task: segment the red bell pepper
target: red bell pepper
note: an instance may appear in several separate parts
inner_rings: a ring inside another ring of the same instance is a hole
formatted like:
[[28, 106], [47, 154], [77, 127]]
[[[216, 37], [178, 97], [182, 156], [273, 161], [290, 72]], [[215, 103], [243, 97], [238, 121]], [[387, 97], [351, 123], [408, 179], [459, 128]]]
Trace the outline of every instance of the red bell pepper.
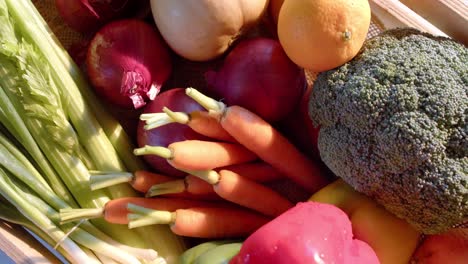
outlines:
[[309, 201], [299, 203], [294, 207], [285, 212], [257, 230], [246, 239], [239, 253], [228, 264], [261, 264], [265, 263], [274, 264], [322, 264], [326, 263], [347, 264], [377, 264], [379, 261], [374, 251], [367, 243], [353, 238], [351, 222], [346, 213], [334, 205]]

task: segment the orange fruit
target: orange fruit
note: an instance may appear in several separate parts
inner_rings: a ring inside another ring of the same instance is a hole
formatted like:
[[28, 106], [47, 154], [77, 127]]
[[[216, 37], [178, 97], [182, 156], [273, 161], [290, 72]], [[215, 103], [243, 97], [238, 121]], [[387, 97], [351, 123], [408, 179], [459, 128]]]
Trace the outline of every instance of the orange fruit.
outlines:
[[290, 59], [303, 68], [317, 72], [325, 71], [338, 67], [352, 59], [358, 52], [362, 46], [366, 38], [369, 29], [371, 18], [371, 12], [368, 0], [285, 0], [279, 12], [278, 25], [278, 34], [279, 40]]

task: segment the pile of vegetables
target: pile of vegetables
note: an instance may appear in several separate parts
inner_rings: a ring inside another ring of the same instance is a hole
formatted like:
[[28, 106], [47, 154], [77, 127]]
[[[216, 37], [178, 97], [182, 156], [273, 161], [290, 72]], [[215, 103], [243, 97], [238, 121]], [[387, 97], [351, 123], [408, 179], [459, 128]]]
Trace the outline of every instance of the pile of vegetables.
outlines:
[[[364, 41], [370, 22], [370, 6], [367, 0], [349, 1], [273, 0], [199, 1], [195, 4], [177, 0], [102, 1], [96, 0], [56, 1], [57, 10], [67, 24], [86, 39], [75, 62], [64, 47], [56, 40], [46, 22], [29, 0], [0, 0], [0, 209], [0, 218], [22, 225], [39, 236], [72, 263], [377, 263], [406, 264], [413, 258], [421, 261], [444, 240], [454, 244], [455, 251], [444, 250], [431, 260], [447, 258], [454, 261], [463, 257], [467, 232], [457, 230], [467, 219], [466, 131], [467, 95], [467, 48], [452, 40], [436, 37], [411, 29], [390, 30]], [[184, 64], [202, 68], [192, 80], [180, 80], [177, 71], [186, 71]], [[259, 28], [272, 31], [259, 33]]]
[[137, 195], [132, 189], [124, 185], [113, 186], [107, 190], [91, 191], [88, 184], [91, 170], [111, 171], [122, 171], [145, 167], [132, 153], [132, 143], [116, 120], [105, 110], [67, 53], [49, 33], [50, 29], [30, 1], [0, 1], [0, 17], [2, 26], [0, 51], [1, 71], [0, 85], [1, 107], [0, 115], [1, 127], [1, 140], [0, 193], [13, 206], [17, 208], [40, 233], [45, 241], [50, 241], [71, 261], [77, 263], [89, 263], [115, 261], [126, 263], [137, 263], [159, 260], [158, 253], [168, 259], [175, 258], [184, 248], [183, 241], [169, 232], [165, 227], [132, 230], [100, 221], [84, 221], [80, 225], [70, 224], [61, 225], [58, 213], [61, 209], [102, 206], [113, 198]]

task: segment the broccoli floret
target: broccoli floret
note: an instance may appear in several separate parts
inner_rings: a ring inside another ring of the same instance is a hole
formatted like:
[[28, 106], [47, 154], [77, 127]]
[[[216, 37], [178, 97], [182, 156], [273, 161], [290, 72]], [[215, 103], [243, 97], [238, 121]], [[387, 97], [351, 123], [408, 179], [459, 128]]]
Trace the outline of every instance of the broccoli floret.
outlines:
[[320, 73], [314, 84], [309, 103], [309, 111], [312, 121], [320, 127], [318, 145], [322, 160], [336, 175], [342, 178], [357, 190], [373, 198], [396, 215], [406, 220], [419, 230], [427, 234], [439, 233], [468, 220], [468, 48], [448, 38], [435, 37], [413, 29], [401, 28], [386, 31], [375, 37], [366, 41], [359, 54], [351, 61], [335, 69]]

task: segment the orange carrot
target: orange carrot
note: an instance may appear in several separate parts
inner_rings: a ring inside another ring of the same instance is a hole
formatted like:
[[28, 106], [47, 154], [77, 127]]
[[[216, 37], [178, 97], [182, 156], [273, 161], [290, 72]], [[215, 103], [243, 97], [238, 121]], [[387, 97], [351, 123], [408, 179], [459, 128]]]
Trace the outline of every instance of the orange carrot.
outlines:
[[165, 159], [173, 166], [178, 169], [185, 170], [206, 170], [241, 163], [249, 162], [257, 159], [257, 156], [252, 152], [240, 144], [223, 142], [219, 142], [196, 140], [187, 140], [171, 143], [167, 148], [158, 146], [145, 146], [134, 150], [135, 155], [157, 155]]
[[204, 95], [192, 88], [186, 88], [186, 94], [191, 97], [208, 110], [214, 117], [218, 119], [224, 129], [241, 144], [253, 152], [262, 160], [270, 164], [285, 176], [294, 181], [310, 192], [315, 192], [330, 182], [323, 174], [317, 166], [301, 152], [285, 137], [270, 124], [256, 114], [240, 106], [227, 106], [223, 103], [215, 100]]
[[60, 217], [62, 222], [77, 221], [75, 220], [83, 219], [104, 218], [105, 221], [116, 224], [129, 224], [128, 216], [129, 212], [127, 208], [129, 203], [155, 210], [173, 211], [178, 209], [182, 209], [194, 207], [214, 207], [225, 206], [225, 203], [210, 202], [191, 199], [169, 198], [154, 198], [132, 197], [122, 197], [124, 198], [119, 198], [108, 201], [103, 208], [91, 208], [69, 209], [64, 209], [60, 210]]
[[133, 228], [151, 224], [169, 224], [171, 229], [175, 234], [186, 237], [209, 238], [226, 238], [245, 237], [251, 234], [257, 229], [272, 219], [246, 209], [240, 208], [208, 207], [201, 207], [185, 209], [180, 209], [173, 211], [149, 211], [137, 206], [129, 205], [129, 209], [135, 213], [128, 216], [132, 219], [129, 224], [129, 228]]
[[229, 170], [252, 180], [256, 182], [262, 183], [269, 182], [284, 178], [281, 173], [269, 164], [265, 162], [261, 161], [252, 162], [237, 164], [232, 165], [216, 169], [218, 171], [222, 169]]
[[[193, 195], [213, 197], [216, 193], [213, 189], [212, 185], [196, 176], [191, 175], [187, 175], [184, 179], [168, 181], [156, 184], [147, 190], [147, 197], [172, 194], [176, 194], [184, 192]], [[245, 163], [232, 165], [216, 169], [216, 171], [225, 170], [231, 171], [251, 180], [258, 182], [267, 182], [282, 178], [278, 171], [276, 170], [270, 165], [264, 162], [252, 162], [250, 163]]]
[[197, 177], [192, 175], [187, 175], [184, 180], [185, 184], [185, 190], [189, 193], [194, 194], [205, 195], [213, 193], [214, 194], [213, 188], [210, 184], [203, 180]]
[[134, 172], [133, 175], [134, 176], [131, 182], [130, 183], [133, 188], [138, 191], [143, 193], [147, 192], [150, 187], [155, 184], [171, 181], [175, 179], [176, 178], [157, 173], [155, 173], [143, 170], [139, 170]]
[[[218, 200], [219, 196], [214, 191], [203, 193], [192, 193], [185, 191], [184, 179], [178, 180], [176, 178], [144, 170], [140, 170], [133, 173], [127, 172], [92, 172], [90, 179], [90, 186], [92, 190], [100, 189], [122, 183], [128, 183], [136, 190], [143, 193], [147, 193], [152, 186], [159, 186], [163, 187], [167, 183], [171, 188], [167, 190], [167, 187], [159, 189], [158, 195], [164, 195], [165, 197], [208, 200]], [[204, 183], [210, 188], [209, 184]]]
[[195, 176], [191, 175], [187, 175], [184, 179], [176, 180], [171, 181], [153, 185], [148, 190], [146, 194], [147, 197], [172, 194], [173, 195], [185, 192], [185, 193], [198, 196], [209, 196], [211, 197], [215, 195], [219, 197], [214, 191], [212, 185], [201, 179]]
[[95, 190], [104, 188], [122, 183], [128, 183], [136, 190], [143, 193], [147, 192], [149, 188], [153, 185], [174, 180], [177, 179], [176, 178], [144, 170], [140, 170], [133, 173], [129, 172], [111, 172], [91, 171], [90, 182], [90, 186], [91, 190]]
[[213, 170], [207, 171], [186, 171], [213, 185], [213, 189], [221, 198], [244, 207], [251, 209], [268, 216], [277, 216], [292, 207], [293, 207], [293, 203], [275, 191], [259, 183], [257, 183], [232, 171], [226, 170], [220, 170], [219, 173]]

